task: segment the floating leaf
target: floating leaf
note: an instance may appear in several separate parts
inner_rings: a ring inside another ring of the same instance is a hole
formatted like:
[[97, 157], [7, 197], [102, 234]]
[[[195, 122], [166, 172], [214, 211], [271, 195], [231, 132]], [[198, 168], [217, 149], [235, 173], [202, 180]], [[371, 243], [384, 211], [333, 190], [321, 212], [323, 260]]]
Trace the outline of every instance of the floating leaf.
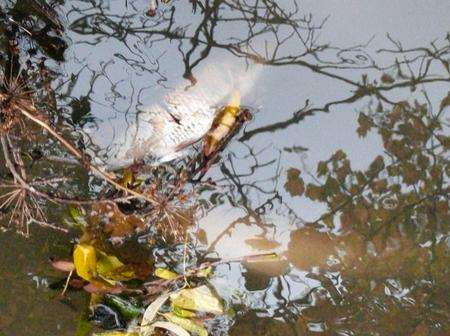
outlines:
[[134, 175], [132, 171], [130, 169], [126, 169], [124, 172], [122, 177], [119, 183], [123, 186], [127, 188], [132, 185], [135, 179], [134, 180]]
[[88, 284], [83, 287], [83, 289], [87, 292], [93, 294], [107, 294], [105, 293], [114, 294], [119, 294], [123, 292], [124, 291], [124, 287], [118, 285], [114, 286], [109, 285], [111, 284], [106, 285], [98, 281], [94, 280], [93, 280]]
[[116, 256], [112, 255], [108, 255], [102, 251], [98, 251], [97, 272], [98, 276], [105, 280], [113, 285], [115, 284], [115, 281], [124, 281], [132, 279], [136, 277], [135, 272], [131, 269], [127, 268]]
[[184, 329], [178, 325], [170, 322], [165, 322], [159, 321], [152, 324], [153, 329], [154, 328], [161, 328], [169, 331], [173, 333], [178, 336], [190, 336], [190, 334]]
[[92, 324], [89, 320], [90, 312], [88, 309], [84, 309], [79, 319], [78, 318], [75, 334], [75, 336], [86, 336], [91, 333], [92, 328]]
[[77, 244], [73, 254], [75, 268], [79, 276], [84, 279], [93, 283], [94, 286], [101, 288], [106, 284], [113, 286], [115, 286], [117, 281], [124, 281], [134, 279], [136, 276], [134, 270], [124, 264], [115, 256], [107, 254], [99, 250], [96, 250], [94, 246], [87, 244]]
[[106, 276], [113, 272], [115, 269], [123, 267], [124, 265], [117, 257], [112, 255], [108, 255], [105, 253], [99, 251], [99, 255], [97, 263], [97, 272], [102, 275]]
[[86, 221], [83, 213], [81, 209], [77, 207], [71, 206], [69, 209], [70, 214], [75, 223], [75, 225], [84, 228], [88, 226], [86, 225], [88, 225]]
[[171, 280], [177, 278], [179, 275], [176, 273], [167, 269], [160, 268], [156, 268], [154, 272], [154, 275], [157, 277], [162, 278], [160, 279]]
[[75, 268], [75, 266], [73, 262], [71, 261], [60, 260], [56, 260], [51, 262], [52, 267], [59, 271], [66, 272], [70, 272], [74, 270]]
[[141, 230], [145, 228], [145, 223], [142, 219], [135, 215], [126, 215], [120, 210], [116, 204], [102, 203], [94, 205], [93, 209], [97, 214], [95, 217], [95, 221], [105, 223], [104, 228], [105, 232], [110, 233], [112, 239], [119, 238], [119, 239], [133, 234], [137, 231]]
[[193, 312], [185, 309], [183, 309], [177, 306], [172, 306], [172, 310], [174, 313], [176, 315], [180, 317], [187, 318], [191, 318], [196, 316], [197, 315]]
[[135, 332], [119, 331], [108, 331], [110, 332], [95, 333], [91, 336], [139, 336], [139, 334]]
[[183, 289], [171, 295], [170, 296], [172, 304], [183, 309], [216, 314], [223, 314], [224, 310], [223, 306], [221, 302], [212, 292], [207, 286], [204, 285], [199, 287], [190, 289]]
[[118, 296], [109, 294], [106, 294], [104, 298], [106, 303], [120, 313], [122, 317], [126, 319], [130, 319], [135, 318], [141, 315], [142, 313], [142, 309], [134, 305], [130, 302]]
[[195, 276], [200, 277], [207, 277], [211, 274], [212, 270], [212, 267], [210, 266], [203, 268], [195, 272]]
[[184, 329], [192, 333], [194, 333], [200, 336], [207, 336], [208, 334], [206, 329], [201, 325], [193, 321], [193, 320], [177, 316], [175, 314], [169, 313], [165, 313], [167, 314], [163, 314], [164, 317], [171, 322], [172, 322], [178, 325]]
[[95, 278], [97, 274], [97, 260], [96, 251], [94, 247], [90, 245], [86, 244], [77, 244], [74, 250], [73, 255], [74, 263], [77, 274], [82, 278], [89, 281]]
[[254, 238], [252, 239], [247, 239], [246, 238], [245, 243], [255, 249], [260, 250], [272, 250], [280, 246], [280, 243], [276, 242], [276, 241], [263, 238]]
[[145, 311], [141, 322], [141, 326], [145, 326], [153, 322], [160, 308], [162, 307], [169, 297], [169, 295], [167, 294], [163, 294], [156, 299], [147, 307]]

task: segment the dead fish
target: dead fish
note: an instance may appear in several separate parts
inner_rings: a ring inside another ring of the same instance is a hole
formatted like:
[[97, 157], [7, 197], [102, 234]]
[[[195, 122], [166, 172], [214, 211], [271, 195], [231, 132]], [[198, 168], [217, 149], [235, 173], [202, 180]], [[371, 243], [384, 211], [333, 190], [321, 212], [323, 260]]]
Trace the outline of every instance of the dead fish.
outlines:
[[119, 139], [114, 144], [117, 149], [108, 159], [108, 169], [116, 170], [137, 163], [156, 165], [182, 157], [197, 143], [204, 140], [201, 150], [209, 154], [219, 149], [230, 138], [230, 134], [237, 130], [239, 125], [251, 115], [248, 111], [239, 108], [241, 95], [246, 96], [254, 84], [260, 68], [255, 67], [246, 72], [239, 71], [234, 65], [222, 62], [220, 67], [211, 64], [198, 73], [199, 82], [187, 90], [181, 86], [167, 93], [163, 100], [140, 110], [135, 121], [127, 131], [127, 135]]

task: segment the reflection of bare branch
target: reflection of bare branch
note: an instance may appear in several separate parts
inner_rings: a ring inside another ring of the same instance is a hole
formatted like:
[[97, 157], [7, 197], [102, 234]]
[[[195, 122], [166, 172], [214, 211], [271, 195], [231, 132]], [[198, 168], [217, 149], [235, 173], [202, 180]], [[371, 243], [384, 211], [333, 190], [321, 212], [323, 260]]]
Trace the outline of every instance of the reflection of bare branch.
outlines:
[[[70, 15], [78, 15], [72, 24], [72, 29], [81, 34], [98, 38], [96, 44], [102, 39], [116, 39], [128, 46], [132, 37], [150, 47], [156, 43], [160, 43], [170, 40], [178, 41], [178, 47], [184, 66], [184, 76], [194, 84], [196, 80], [194, 70], [199, 64], [206, 60], [214, 49], [225, 50], [237, 57], [245, 58], [251, 62], [262, 63], [269, 66], [294, 66], [309, 70], [317, 75], [335, 80], [349, 86], [353, 93], [347, 97], [318, 106], [307, 103], [286, 119], [248, 131], [242, 136], [241, 141], [246, 141], [257, 134], [277, 131], [298, 123], [306, 117], [322, 112], [329, 112], [331, 107], [355, 102], [365, 97], [373, 97], [388, 104], [396, 104], [386, 94], [405, 87], [414, 87], [419, 84], [450, 81], [449, 71], [449, 66], [445, 56], [449, 54], [449, 43], [439, 47], [435, 41], [428, 47], [405, 49], [399, 42], [388, 36], [394, 47], [390, 49], [380, 49], [378, 53], [390, 53], [396, 56], [396, 60], [385, 66], [379, 66], [366, 50], [371, 41], [347, 47], [337, 47], [327, 43], [321, 43], [318, 38], [319, 32], [324, 28], [327, 18], [315, 22], [313, 15], [302, 12], [296, 0], [281, 3], [273, 0], [257, 1], [248, 1], [227, 0], [225, 1], [206, 1], [200, 13], [194, 16], [189, 26], [178, 23], [178, 11], [184, 10], [175, 6], [165, 10], [156, 19], [143, 18], [141, 13], [122, 15], [109, 12], [106, 4], [101, 1], [81, 9], [72, 8]], [[355, 69], [380, 72], [385, 71], [398, 70], [400, 81], [393, 83], [372, 83], [367, 80], [357, 81], [340, 72], [344, 69]], [[240, 32], [223, 37], [216, 33], [220, 29], [225, 32], [228, 26], [241, 27]], [[133, 66], [145, 67], [145, 61], [133, 61]], [[435, 68], [439, 64], [444, 68], [444, 73]], [[412, 65], [418, 63], [418, 69], [413, 72]]]
[[[225, 228], [221, 232], [209, 245], [206, 254], [212, 252], [220, 241], [227, 236], [239, 225], [256, 226], [261, 229], [263, 236], [267, 233], [272, 224], [266, 220], [264, 216], [276, 207], [279, 209], [284, 207], [288, 215], [297, 221], [303, 222], [288, 205], [284, 203], [282, 198], [278, 190], [278, 181], [281, 175], [280, 160], [271, 160], [267, 162], [260, 162], [259, 156], [265, 150], [257, 151], [247, 146], [248, 154], [238, 157], [234, 154], [229, 154], [227, 160], [222, 163], [220, 167], [221, 173], [225, 176], [215, 181], [215, 183], [221, 190], [233, 207], [241, 208], [245, 214], [234, 220]], [[275, 173], [265, 179], [259, 180], [251, 178], [257, 174], [261, 174], [261, 169], [269, 169]], [[259, 196], [264, 197], [265, 200], [256, 205], [250, 192], [254, 192]], [[238, 171], [236, 167], [248, 167], [248, 171]], [[246, 162], [246, 164], [241, 163], [237, 164], [237, 160]], [[208, 193], [200, 195], [206, 197]]]

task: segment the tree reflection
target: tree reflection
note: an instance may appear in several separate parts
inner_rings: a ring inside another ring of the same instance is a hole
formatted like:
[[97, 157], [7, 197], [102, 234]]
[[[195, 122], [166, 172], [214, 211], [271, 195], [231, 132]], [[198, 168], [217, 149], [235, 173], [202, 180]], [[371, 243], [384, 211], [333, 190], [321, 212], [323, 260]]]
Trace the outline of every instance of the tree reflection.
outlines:
[[[445, 132], [445, 123], [442, 119], [442, 111], [449, 104], [446, 96], [435, 113], [429, 110], [426, 104], [401, 102], [389, 110], [380, 106], [359, 116], [357, 133], [364, 138], [369, 132], [377, 132], [382, 139], [386, 155], [376, 157], [367, 170], [354, 170], [345, 152], [339, 150], [326, 161], [319, 162], [315, 176], [318, 181], [307, 184], [304, 196], [314, 201], [326, 204], [327, 209], [313, 225], [292, 232], [288, 252], [289, 259], [298, 268], [308, 270], [318, 266], [321, 270], [308, 276], [321, 282], [323, 290], [313, 293], [317, 304], [301, 312], [300, 323], [322, 322], [326, 330], [344, 334], [360, 334], [368, 330], [380, 334], [439, 334], [448, 329], [448, 303], [444, 298], [448, 289], [449, 261], [447, 240], [450, 220], [448, 199], [449, 187], [448, 183], [450, 163], [448, 159], [449, 139]], [[340, 274], [336, 279], [332, 274]]]

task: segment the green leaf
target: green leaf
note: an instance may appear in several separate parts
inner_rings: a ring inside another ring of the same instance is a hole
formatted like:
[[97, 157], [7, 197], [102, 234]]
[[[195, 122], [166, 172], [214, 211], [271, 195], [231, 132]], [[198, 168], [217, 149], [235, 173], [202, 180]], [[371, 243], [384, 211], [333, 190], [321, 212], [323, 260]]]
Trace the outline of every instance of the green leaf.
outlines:
[[204, 285], [199, 287], [190, 289], [183, 289], [169, 296], [173, 305], [183, 309], [216, 314], [223, 314], [224, 310], [223, 306], [221, 302], [212, 292], [207, 286]]
[[135, 278], [136, 276], [135, 272], [131, 269], [127, 268], [116, 256], [112, 255], [108, 255], [102, 251], [98, 251], [97, 272], [98, 276], [105, 280], [113, 285], [118, 281], [125, 281], [130, 280]]
[[126, 319], [132, 319], [137, 317], [141, 315], [142, 313], [142, 309], [134, 305], [130, 302], [118, 296], [109, 294], [106, 294], [104, 298], [105, 298], [105, 302], [110, 306], [116, 310]]
[[173, 305], [172, 304], [172, 309], [175, 315], [176, 315], [180, 317], [187, 318], [195, 317], [197, 315], [193, 312], [185, 309], [183, 309], [177, 306]]
[[77, 207], [71, 206], [69, 209], [70, 214], [75, 223], [74, 222], [75, 226], [80, 226], [78, 227], [84, 228], [88, 225], [86, 221], [83, 213], [81, 209]]
[[90, 314], [88, 309], [84, 309], [77, 323], [76, 331], [75, 332], [75, 336], [87, 336], [90, 332], [92, 329], [92, 324], [89, 320], [89, 316]]
[[113, 255], [108, 255], [104, 252], [98, 251], [97, 272], [101, 275], [105, 277], [112, 274], [116, 269], [121, 268], [125, 265], [115, 256]]
[[167, 269], [160, 268], [156, 268], [154, 272], [154, 275], [159, 278], [167, 280], [171, 280], [178, 277], [178, 274], [174, 272]]
[[165, 313], [167, 314], [163, 314], [164, 317], [171, 322], [172, 322], [178, 325], [184, 329], [192, 333], [194, 333], [200, 336], [207, 336], [208, 334], [206, 329], [201, 325], [197, 323], [190, 319], [177, 316], [175, 314], [169, 313]]

